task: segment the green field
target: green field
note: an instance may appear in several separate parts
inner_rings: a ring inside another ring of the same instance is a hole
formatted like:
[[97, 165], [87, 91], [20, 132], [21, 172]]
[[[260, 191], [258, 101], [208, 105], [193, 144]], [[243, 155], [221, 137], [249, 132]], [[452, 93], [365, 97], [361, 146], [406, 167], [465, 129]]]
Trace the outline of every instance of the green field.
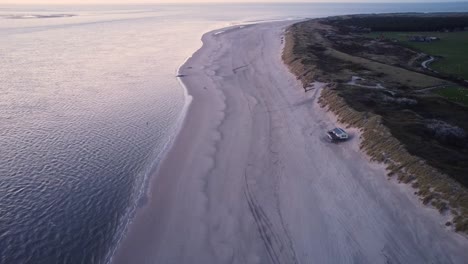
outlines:
[[446, 87], [448, 88], [443, 88], [435, 90], [433, 92], [448, 99], [465, 105], [468, 106], [468, 90], [467, 88], [457, 87]]
[[[396, 39], [401, 43], [412, 48], [414, 48], [430, 55], [443, 57], [439, 60], [430, 65], [434, 70], [449, 74], [456, 75], [468, 80], [468, 34], [467, 30], [462, 32], [451, 32], [447, 33], [437, 32], [374, 32], [366, 35], [370, 37], [376, 38], [382, 35], [388, 39]], [[430, 43], [426, 43], [412, 42], [408, 41], [408, 36], [413, 36], [415, 35], [419, 35], [439, 37], [441, 40]]]

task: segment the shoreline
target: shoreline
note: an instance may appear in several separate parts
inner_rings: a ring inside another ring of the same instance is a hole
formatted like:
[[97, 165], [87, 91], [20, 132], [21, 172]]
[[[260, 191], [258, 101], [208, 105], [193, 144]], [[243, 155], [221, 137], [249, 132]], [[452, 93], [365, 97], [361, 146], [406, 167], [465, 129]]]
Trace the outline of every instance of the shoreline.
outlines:
[[[148, 198], [146, 194], [150, 191], [151, 182], [157, 175], [160, 169], [160, 165], [163, 163], [181, 131], [188, 114], [190, 106], [193, 100], [193, 96], [190, 95], [187, 87], [180, 76], [180, 71], [195, 54], [203, 47], [203, 43], [202, 39], [204, 35], [218, 30], [220, 29], [214, 28], [215, 29], [210, 29], [202, 33], [202, 37], [200, 39], [200, 45], [196, 48], [194, 53], [186, 58], [175, 71], [175, 77], [183, 90], [184, 98], [184, 104], [176, 121], [170, 131], [170, 135], [161, 152], [153, 162], [154, 163], [159, 164], [159, 166], [155, 166], [153, 165], [148, 173], [150, 175], [144, 181], [144, 185], [138, 195], [134, 208], [129, 213], [130, 217], [123, 222], [124, 230], [117, 238], [117, 243], [112, 248], [105, 259], [107, 263], [114, 263], [114, 256], [120, 247], [120, 243], [125, 239], [128, 229], [132, 224], [137, 211], [145, 204]], [[235, 27], [232, 25], [220, 27], [221, 29]]]
[[[164, 145], [161, 152], [157, 156], [153, 163], [161, 165], [165, 160], [167, 155], [176, 141], [177, 137], [182, 129], [184, 123], [189, 111], [190, 106], [194, 98], [189, 94], [187, 89], [184, 83], [178, 77], [178, 81], [184, 90], [184, 104], [181, 110], [181, 114], [179, 115], [170, 131], [173, 134], [168, 137], [168, 141]], [[123, 230], [127, 231], [129, 227], [133, 224], [134, 217], [138, 211], [146, 202], [145, 202], [148, 198], [146, 194], [149, 190], [153, 177], [157, 177], [153, 174], [157, 174], [159, 170], [159, 166], [151, 165], [150, 169], [146, 178], [143, 183], [143, 186], [137, 196], [137, 199], [135, 203], [135, 207], [130, 210], [129, 213], [130, 217], [122, 222]], [[122, 232], [117, 238], [117, 242], [115, 246], [111, 250], [106, 258], [106, 263], [114, 263], [113, 259], [120, 246], [120, 244], [126, 237], [126, 232]], [[188, 57], [184, 63], [179, 67], [178, 71], [187, 61], [192, 57]]]
[[[127, 228], [127, 232], [123, 236], [123, 238], [117, 246], [112, 257], [110, 259], [109, 263], [129, 263], [130, 259], [134, 260], [134, 256], [129, 256], [125, 253], [121, 254], [121, 250], [128, 251], [121, 248], [123, 243], [128, 243], [126, 241], [140, 238], [145, 231], [138, 227], [148, 226], [148, 222], [156, 221], [158, 217], [149, 211], [151, 208], [151, 199], [154, 194], [154, 189], [160, 188], [154, 185], [160, 181], [159, 176], [165, 170], [166, 164], [171, 162], [179, 151], [179, 146], [184, 139], [180, 139], [184, 134], [191, 130], [188, 124], [188, 119], [200, 119], [199, 112], [194, 107], [199, 107], [198, 104], [194, 106], [194, 100], [197, 93], [190, 89], [188, 85], [184, 80], [187, 76], [184, 76], [184, 68], [188, 67], [194, 58], [200, 55], [206, 44], [204, 40], [206, 35], [215, 34], [221, 30], [227, 30], [237, 26], [229, 26], [224, 28], [211, 30], [203, 34], [201, 39], [202, 45], [189, 57], [185, 61], [177, 70], [177, 77], [178, 81], [184, 90], [185, 102], [180, 116], [174, 130], [175, 134], [168, 143], [161, 160], [160, 165], [148, 182], [148, 188], [145, 197], [139, 198], [150, 201], [150, 204], [139, 205], [134, 215]], [[213, 97], [205, 96], [205, 99], [210, 99]], [[129, 249], [130, 255], [133, 250]]]
[[111, 261], [116, 263], [278, 263], [341, 262], [352, 259], [375, 263], [387, 260], [419, 262], [431, 259], [459, 263], [468, 256], [462, 249], [468, 243], [440, 226], [439, 218], [416, 203], [398, 186], [387, 180], [383, 168], [367, 160], [365, 154], [356, 148], [357, 139], [337, 147], [323, 141], [322, 132], [334, 124], [325, 110], [317, 108], [321, 87], [305, 95], [300, 83], [283, 62], [280, 55], [284, 45], [284, 30], [293, 21], [248, 25], [239, 25], [209, 32], [202, 36], [203, 45], [179, 69], [180, 79], [193, 99], [189, 105], [181, 127], [155, 175], [151, 177], [146, 203], [139, 207]]

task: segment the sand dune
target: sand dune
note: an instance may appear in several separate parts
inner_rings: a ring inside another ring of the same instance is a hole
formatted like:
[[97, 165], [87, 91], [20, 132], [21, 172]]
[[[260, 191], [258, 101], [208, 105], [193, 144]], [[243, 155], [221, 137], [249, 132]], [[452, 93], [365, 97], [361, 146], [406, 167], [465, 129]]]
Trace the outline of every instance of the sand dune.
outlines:
[[183, 126], [171, 150], [153, 180], [147, 203], [139, 209], [125, 239], [114, 257], [114, 263], [243, 263], [465, 263], [468, 258], [468, 239], [445, 228], [443, 217], [435, 210], [422, 206], [407, 187], [388, 180], [382, 166], [372, 163], [358, 150], [359, 132], [351, 130], [354, 139], [342, 144], [329, 144], [324, 137], [326, 130], [335, 126], [333, 117], [317, 105], [321, 85], [306, 94], [300, 84], [281, 61], [282, 38], [285, 28], [292, 22], [277, 22], [239, 27], [234, 27], [208, 33], [203, 37], [204, 45], [181, 69], [182, 79], [193, 99]]

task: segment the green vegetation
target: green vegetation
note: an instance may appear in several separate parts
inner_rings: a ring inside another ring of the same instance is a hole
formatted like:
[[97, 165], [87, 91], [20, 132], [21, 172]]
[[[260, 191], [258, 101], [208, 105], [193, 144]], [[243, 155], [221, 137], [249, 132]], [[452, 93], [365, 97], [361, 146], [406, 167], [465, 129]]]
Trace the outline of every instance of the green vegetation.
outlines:
[[[453, 224], [456, 230], [468, 232], [468, 130], [468, 102], [468, 89], [451, 82], [452, 78], [423, 71], [415, 64], [425, 59], [415, 48], [434, 55], [445, 54], [439, 65], [454, 65], [454, 61], [468, 63], [468, 33], [463, 32], [447, 33], [418, 33], [384, 32], [386, 39], [398, 39], [400, 42], [386, 41], [375, 41], [367, 36], [379, 37], [381, 33], [377, 32], [365, 36], [361, 35], [366, 29], [349, 26], [346, 17], [331, 19], [321, 19], [302, 22], [294, 25], [288, 30], [283, 58], [291, 70], [304, 85], [306, 92], [312, 81], [319, 81], [329, 83], [330, 87], [321, 91], [320, 103], [338, 116], [339, 121], [355, 127], [361, 128], [362, 136], [361, 148], [374, 160], [384, 163], [390, 172], [389, 176], [395, 176], [399, 181], [413, 185], [424, 204], [432, 205], [442, 213], [449, 212], [453, 217]], [[407, 36], [412, 34], [427, 35], [439, 37], [440, 41], [429, 43], [409, 42]], [[459, 43], [465, 43], [465, 47]]]
[[404, 14], [360, 15], [348, 16], [344, 19], [341, 17], [337, 17], [330, 19], [335, 25], [346, 26], [352, 26], [371, 29], [373, 31], [403, 31], [407, 32], [420, 31], [426, 32], [433, 31], [445, 31], [443, 30], [456, 31], [468, 27], [468, 17], [466, 13], [454, 13], [450, 14], [446, 13], [444, 14], [440, 13], [438, 14], [432, 14], [428, 15], [420, 14]]
[[[376, 32], [365, 34], [369, 37], [374, 38], [378, 38], [383, 35], [385, 39], [395, 39], [405, 46], [416, 49], [433, 56], [440, 57], [436, 62], [432, 63], [430, 67], [437, 71], [448, 74], [459, 76], [465, 79], [468, 79], [468, 31], [461, 31], [459, 32], [380, 32]], [[440, 40], [428, 43], [424, 42], [412, 42], [408, 40], [408, 36], [414, 36], [416, 35], [432, 36], [440, 38]]]
[[[366, 72], [370, 71], [379, 74], [379, 80], [386, 83], [386, 85], [391, 85], [404, 86], [410, 89], [416, 89], [439, 85], [445, 83], [442, 80], [419, 73], [406, 70], [406, 69], [370, 60], [365, 58], [350, 55], [349, 53], [345, 53], [337, 50], [330, 49], [325, 53], [330, 61], [330, 57], [343, 62], [346, 63], [348, 68], [353, 67], [357, 76], [367, 76]], [[328, 62], [321, 62], [324, 64]]]
[[448, 99], [452, 101], [460, 103], [465, 105], [468, 106], [468, 89], [466, 88], [461, 87], [453, 87], [441, 88], [433, 91], [435, 93]]

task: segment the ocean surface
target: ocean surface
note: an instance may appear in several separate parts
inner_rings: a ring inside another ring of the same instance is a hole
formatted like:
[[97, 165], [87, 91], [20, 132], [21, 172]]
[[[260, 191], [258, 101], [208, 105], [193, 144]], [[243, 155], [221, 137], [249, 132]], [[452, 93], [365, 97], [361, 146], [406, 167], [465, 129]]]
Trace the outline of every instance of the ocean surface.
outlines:
[[120, 238], [125, 234], [125, 228], [144, 194], [149, 177], [153, 175], [170, 142], [174, 137], [186, 106], [185, 90], [175, 77], [178, 67], [201, 46], [200, 38], [203, 33], [214, 29], [235, 24], [281, 19], [293, 19], [355, 13], [468, 11], [468, 3], [422, 4], [400, 4], [319, 4], [175, 5], [77, 6], [0, 6], [0, 263], [10, 264], [43, 263], [107, 263]]

